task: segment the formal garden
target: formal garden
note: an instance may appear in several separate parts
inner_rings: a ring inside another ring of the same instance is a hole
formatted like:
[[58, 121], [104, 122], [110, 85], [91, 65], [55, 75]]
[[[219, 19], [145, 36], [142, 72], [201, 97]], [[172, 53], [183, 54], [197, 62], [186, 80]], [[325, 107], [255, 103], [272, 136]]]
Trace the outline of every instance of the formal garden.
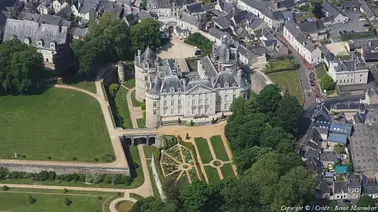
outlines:
[[50, 88], [39, 95], [0, 96], [0, 134], [0, 158], [11, 159], [42, 160], [68, 161], [109, 162], [114, 161], [113, 150], [103, 116], [98, 101], [92, 97], [76, 91], [54, 88]]
[[20, 189], [3, 187], [0, 192], [0, 207], [2, 211], [18, 211], [39, 212], [43, 211], [66, 212], [76, 211], [85, 212], [97, 212], [103, 211], [103, 208], [108, 208], [111, 200], [119, 197], [118, 193], [98, 192], [72, 191], [68, 190], [53, 190], [31, 189]]

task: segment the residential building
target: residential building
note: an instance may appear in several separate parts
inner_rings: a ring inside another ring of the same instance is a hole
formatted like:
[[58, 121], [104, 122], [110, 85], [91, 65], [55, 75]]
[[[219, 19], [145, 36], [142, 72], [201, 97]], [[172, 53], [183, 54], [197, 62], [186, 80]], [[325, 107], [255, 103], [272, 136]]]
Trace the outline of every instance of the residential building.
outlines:
[[347, 85], [362, 84], [366, 84], [368, 81], [369, 70], [365, 62], [359, 57], [355, 57], [349, 60], [342, 60], [339, 58], [337, 58], [333, 61], [329, 63], [329, 66], [328, 73], [338, 85]]
[[310, 64], [319, 64], [322, 60], [321, 54], [321, 50], [319, 48], [312, 40], [308, 38], [307, 34], [301, 31], [300, 27], [292, 20], [291, 20], [287, 22], [286, 22], [284, 26], [283, 34], [285, 38], [290, 44], [299, 54], [303, 56], [306, 61]]
[[260, 52], [258, 50], [254, 49], [252, 51], [241, 45], [240, 45], [238, 49], [239, 61], [240, 62], [244, 64], [250, 65], [253, 67], [257, 67], [263, 65], [267, 64], [266, 53]]
[[53, 5], [53, 0], [42, 0], [40, 1], [39, 2], [39, 3], [37, 7], [37, 9], [39, 13], [39, 14], [43, 15], [47, 15], [55, 13], [55, 9]]
[[326, 0], [322, 2], [323, 9], [325, 12], [326, 17], [324, 19], [324, 23], [326, 26], [338, 24], [346, 23], [349, 19], [342, 11], [332, 4], [327, 0]]
[[72, 14], [76, 16], [81, 18], [81, 22], [84, 23], [88, 22], [89, 20], [93, 20], [97, 18], [97, 13], [96, 15], [97, 10], [97, 6], [98, 6], [100, 1], [98, 0], [78, 0], [71, 5], [71, 8]]
[[342, 2], [341, 5], [342, 10], [347, 11], [359, 11], [360, 9], [360, 4], [358, 0], [346, 0]]
[[68, 6], [68, 0], [54, 0], [52, 6], [53, 4], [54, 13], [57, 13], [62, 9], [67, 6]]
[[378, 40], [372, 40], [368, 42], [367, 41], [367, 45], [363, 45], [361, 48], [361, 56], [365, 62], [377, 62], [378, 60]]
[[147, 4], [146, 7], [147, 11], [149, 11], [155, 13], [158, 17], [159, 18], [176, 18], [179, 14], [179, 12], [183, 5], [183, 1], [179, 1], [161, 0], [147, 0]]
[[230, 113], [230, 106], [234, 100], [240, 96], [245, 96], [249, 88], [245, 75], [239, 65], [237, 58], [237, 50], [229, 47], [227, 40], [227, 34], [222, 39], [222, 44], [214, 44], [212, 55], [198, 60], [194, 70], [189, 69], [188, 65], [184, 59], [175, 59], [161, 60], [148, 47], [142, 55], [139, 50], [135, 60], [136, 96], [137, 100], [146, 102], [146, 127], [154, 127], [166, 122], [173, 121], [177, 123], [178, 118], [185, 121], [189, 121], [199, 117], [206, 118], [217, 117], [223, 113], [227, 114]]
[[324, 151], [320, 153], [320, 159], [319, 159], [322, 163], [324, 168], [328, 168], [333, 167], [333, 166], [337, 161], [338, 163], [338, 157], [336, 153], [332, 151]]
[[367, 185], [369, 186], [364, 186], [362, 191], [362, 195], [367, 195], [373, 198], [373, 199], [377, 199], [378, 197], [378, 185]]
[[327, 182], [325, 180], [321, 179], [320, 179], [316, 187], [316, 198], [319, 199], [330, 199], [331, 193], [330, 187], [329, 187]]
[[38, 52], [40, 52], [43, 56], [45, 63], [53, 63], [53, 59], [57, 52], [67, 47], [68, 41], [68, 30], [71, 23], [57, 16], [47, 15], [42, 15], [26, 13], [23, 13], [18, 17], [23, 19], [18, 19], [10, 17], [7, 19], [4, 32], [3, 41], [7, 41], [13, 39], [17, 39], [23, 42], [28, 45], [36, 47]]
[[191, 14], [184, 11], [181, 11], [178, 19], [178, 23], [181, 29], [185, 29], [190, 31], [192, 32], [196, 32], [203, 29], [203, 25], [201, 17], [200, 17], [197, 15], [191, 15]]
[[328, 35], [326, 28], [324, 25], [323, 21], [319, 20], [318, 21], [304, 22], [298, 23], [298, 25], [300, 28], [302, 32], [306, 33], [310, 36], [312, 40], [323, 40], [327, 39]]

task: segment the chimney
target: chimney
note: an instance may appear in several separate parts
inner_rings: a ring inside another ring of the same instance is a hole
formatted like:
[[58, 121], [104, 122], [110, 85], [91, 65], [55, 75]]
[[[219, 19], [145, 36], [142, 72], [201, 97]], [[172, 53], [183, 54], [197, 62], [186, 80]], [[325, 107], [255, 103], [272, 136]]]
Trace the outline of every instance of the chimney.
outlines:
[[369, 40], [368, 45], [371, 46], [372, 44], [371, 40], [370, 42]]
[[138, 62], [140, 65], [141, 61], [141, 50], [139, 50], [137, 51], [138, 57]]
[[81, 7], [81, 0], [77, 0], [78, 2], [78, 6], [77, 10], [80, 11]]

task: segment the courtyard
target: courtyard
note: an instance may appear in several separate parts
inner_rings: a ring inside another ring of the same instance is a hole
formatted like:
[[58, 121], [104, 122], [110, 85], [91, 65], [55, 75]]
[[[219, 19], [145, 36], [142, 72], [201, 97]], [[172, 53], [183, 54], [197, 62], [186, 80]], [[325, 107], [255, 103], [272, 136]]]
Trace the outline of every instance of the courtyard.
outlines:
[[18, 159], [37, 160], [71, 161], [104, 162], [102, 159], [105, 155], [114, 155], [113, 149], [99, 104], [97, 100], [85, 94], [75, 91], [63, 89], [51, 88], [39, 95], [13, 96], [4, 96], [0, 97], [0, 135], [0, 158], [14, 159], [17, 154]]
[[196, 48], [192, 46], [185, 43], [184, 44], [184, 39], [180, 39], [179, 37], [173, 36], [168, 44], [162, 47], [162, 48], [159, 53], [158, 51], [158, 56], [163, 59], [176, 58], [183, 58], [194, 57], [194, 55]]

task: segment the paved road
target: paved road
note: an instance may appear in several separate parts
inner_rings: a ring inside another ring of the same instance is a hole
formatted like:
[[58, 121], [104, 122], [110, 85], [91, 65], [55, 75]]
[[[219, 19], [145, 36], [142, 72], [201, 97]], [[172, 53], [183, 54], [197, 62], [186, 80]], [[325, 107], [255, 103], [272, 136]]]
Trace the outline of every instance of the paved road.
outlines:
[[317, 88], [313, 89], [310, 83], [310, 79], [308, 75], [309, 71], [308, 70], [313, 68], [312, 66], [306, 63], [304, 63], [304, 58], [300, 55], [294, 49], [287, 41], [283, 36], [282, 34], [276, 34], [276, 37], [288, 47], [292, 53], [292, 54], [300, 64], [301, 66], [297, 71], [299, 77], [302, 90], [302, 94], [304, 98], [303, 106], [305, 109], [309, 107], [316, 102], [316, 94], [314, 93], [318, 93]]

